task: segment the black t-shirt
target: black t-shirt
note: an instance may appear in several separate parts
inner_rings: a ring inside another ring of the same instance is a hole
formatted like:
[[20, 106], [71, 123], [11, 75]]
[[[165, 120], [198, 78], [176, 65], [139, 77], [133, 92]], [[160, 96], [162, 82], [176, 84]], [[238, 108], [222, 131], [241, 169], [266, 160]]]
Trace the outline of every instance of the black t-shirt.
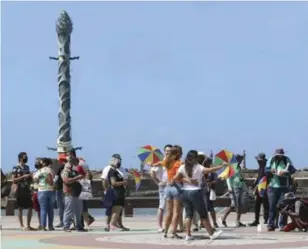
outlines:
[[[13, 174], [15, 178], [18, 178], [24, 175], [29, 174], [30, 174], [30, 167], [27, 165], [22, 166], [18, 165], [17, 165], [13, 167], [12, 172], [12, 176]], [[30, 192], [31, 185], [32, 181], [32, 178], [28, 178], [18, 182], [17, 184], [18, 186], [17, 193], [21, 192]]]
[[[108, 180], [110, 187], [111, 185], [111, 178], [114, 178], [116, 182], [120, 182], [124, 181], [123, 175], [116, 169], [112, 168], [111, 167], [108, 173]], [[125, 196], [125, 188], [122, 184], [122, 186], [117, 186], [113, 187], [115, 191], [116, 197], [119, 198], [124, 198]]]
[[61, 175], [62, 172], [64, 168], [64, 165], [61, 165], [58, 170], [56, 174], [57, 179], [55, 183], [55, 189], [60, 191], [63, 190], [63, 181]]

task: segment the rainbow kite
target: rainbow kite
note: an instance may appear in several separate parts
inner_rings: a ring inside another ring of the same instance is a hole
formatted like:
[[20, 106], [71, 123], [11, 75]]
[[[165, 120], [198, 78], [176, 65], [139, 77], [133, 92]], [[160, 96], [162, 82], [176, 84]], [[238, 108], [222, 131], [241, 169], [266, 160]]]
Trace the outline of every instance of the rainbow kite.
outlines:
[[265, 176], [263, 176], [260, 180], [257, 186], [257, 187], [260, 197], [264, 197], [267, 187], [267, 177]]

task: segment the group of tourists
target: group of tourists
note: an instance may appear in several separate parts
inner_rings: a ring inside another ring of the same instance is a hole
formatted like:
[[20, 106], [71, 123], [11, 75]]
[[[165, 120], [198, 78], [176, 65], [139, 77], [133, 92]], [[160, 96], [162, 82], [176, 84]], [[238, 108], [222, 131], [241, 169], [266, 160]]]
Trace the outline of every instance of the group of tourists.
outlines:
[[[94, 218], [88, 213], [87, 204], [86, 200], [92, 197], [91, 180], [91, 173], [86, 165], [76, 156], [76, 152], [72, 150], [59, 160], [61, 165], [59, 169], [56, 173], [51, 169], [52, 161], [50, 158], [37, 158], [35, 162], [36, 173], [32, 173], [29, 166], [27, 165], [28, 157], [26, 152], [22, 152], [18, 154], [18, 163], [12, 168], [12, 185], [9, 192], [9, 185], [2, 181], [1, 188], [1, 197], [4, 197], [12, 193], [16, 199], [16, 203], [18, 210], [18, 218], [21, 230], [25, 230], [29, 231], [34, 230], [55, 230], [55, 227], [62, 228], [67, 232], [74, 230], [81, 232], [85, 232], [90, 225], [94, 222]], [[38, 213], [39, 227], [34, 229], [31, 225], [33, 208]], [[54, 226], [54, 209], [58, 205], [60, 223]], [[28, 209], [27, 216], [26, 227], [24, 224], [22, 210]], [[5, 175], [2, 173], [5, 180]]]
[[[221, 235], [222, 231], [219, 226], [227, 227], [227, 217], [234, 210], [236, 214], [236, 227], [257, 226], [261, 224], [260, 217], [261, 204], [263, 207], [263, 223], [267, 225], [268, 231], [273, 231], [277, 228], [286, 232], [296, 229], [303, 231], [308, 229], [308, 203], [295, 197], [296, 183], [292, 177], [295, 169], [289, 157], [285, 155], [283, 149], [277, 149], [272, 157], [268, 160], [263, 152], [255, 157], [258, 164], [258, 175], [252, 187], [256, 197], [255, 220], [246, 225], [241, 222], [241, 215], [247, 211], [248, 191], [242, 172], [241, 167], [243, 156], [236, 154], [237, 167], [234, 174], [226, 179], [219, 178], [217, 171], [226, 167], [226, 162], [220, 165], [212, 166], [213, 159], [200, 151], [190, 150], [182, 161], [182, 146], [174, 145], [165, 145], [164, 150], [164, 160], [150, 165], [152, 179], [157, 184], [159, 191], [159, 203], [157, 215], [158, 229], [166, 239], [170, 231], [172, 239], [182, 239], [181, 233], [185, 231], [185, 240], [194, 240], [192, 233], [204, 227], [211, 239], [216, 239]], [[14, 194], [18, 210], [18, 219], [22, 230], [54, 230], [56, 226], [67, 232], [74, 230], [81, 232], [87, 232], [95, 219], [88, 213], [87, 200], [92, 197], [91, 181], [92, 177], [89, 168], [84, 161], [76, 156], [76, 151], [72, 150], [59, 159], [60, 168], [54, 173], [51, 168], [52, 161], [48, 158], [37, 158], [35, 164], [36, 171], [33, 175], [29, 170], [27, 153], [23, 152], [18, 154], [18, 164], [12, 168], [12, 185], [9, 191], [6, 187], [6, 178], [1, 170], [1, 197], [7, 196], [10, 192]], [[122, 216], [125, 200], [128, 175], [121, 167], [123, 158], [118, 154], [114, 154], [109, 163], [103, 170], [101, 176], [104, 193], [102, 204], [106, 212], [106, 224], [105, 231], [119, 230], [124, 231], [130, 231], [123, 224]], [[230, 206], [226, 209], [218, 224], [214, 207], [216, 185], [218, 181], [226, 181], [229, 196], [231, 200]], [[32, 211], [33, 207], [38, 214], [39, 227], [35, 229], [31, 227]], [[265, 192], [261, 195], [258, 190], [258, 184], [263, 177], [267, 177], [267, 187]], [[59, 223], [54, 227], [54, 209], [56, 205], [59, 210]], [[22, 209], [28, 209], [26, 226], [23, 224]], [[288, 217], [291, 221], [288, 225]], [[210, 213], [212, 223], [209, 218]]]
[[[168, 231], [171, 224], [171, 230], [172, 238], [182, 239], [179, 234], [183, 229], [179, 222], [182, 220], [183, 207], [185, 213], [184, 218], [185, 220], [186, 240], [192, 240], [191, 230], [192, 222], [195, 226], [193, 231], [198, 231], [199, 227], [204, 227], [212, 239], [219, 237], [222, 232], [218, 228], [213, 202], [215, 194], [215, 184], [219, 181], [226, 180], [220, 178], [215, 172], [226, 165], [222, 165], [214, 167], [212, 164], [213, 159], [200, 152], [193, 150], [188, 152], [185, 159], [181, 162], [182, 152], [182, 148], [178, 146], [166, 145], [164, 149], [165, 155], [164, 160], [155, 164], [151, 165], [151, 175], [154, 181], [158, 185], [159, 191], [158, 223], [159, 231], [164, 233], [164, 237], [167, 237]], [[296, 171], [292, 163], [290, 158], [286, 156], [283, 149], [277, 149], [272, 157], [268, 160], [265, 154], [261, 153], [255, 157], [258, 164], [258, 175], [251, 189], [254, 193], [256, 197], [255, 216], [255, 220], [248, 224], [241, 223], [241, 215], [247, 212], [247, 208], [249, 192], [244, 179], [241, 168], [243, 156], [238, 154], [235, 156], [237, 163], [237, 167], [234, 174], [230, 177], [226, 179], [229, 196], [231, 200], [231, 205], [225, 209], [224, 216], [219, 220], [222, 226], [227, 227], [226, 219], [233, 209], [236, 211], [236, 227], [255, 226], [260, 225], [260, 217], [261, 205], [263, 205], [263, 223], [267, 224], [268, 232], [278, 230], [287, 232], [297, 228], [301, 231], [306, 231], [308, 227], [308, 203], [303, 199], [297, 200], [295, 195], [296, 189], [296, 183], [292, 176]], [[266, 176], [266, 188], [264, 193], [259, 193], [258, 186], [260, 180]], [[165, 209], [167, 212], [165, 221], [163, 225], [163, 216]], [[212, 224], [208, 220], [208, 212], [211, 214]], [[287, 224], [289, 218], [291, 219], [291, 223]], [[198, 226], [198, 220], [200, 220], [200, 226]]]

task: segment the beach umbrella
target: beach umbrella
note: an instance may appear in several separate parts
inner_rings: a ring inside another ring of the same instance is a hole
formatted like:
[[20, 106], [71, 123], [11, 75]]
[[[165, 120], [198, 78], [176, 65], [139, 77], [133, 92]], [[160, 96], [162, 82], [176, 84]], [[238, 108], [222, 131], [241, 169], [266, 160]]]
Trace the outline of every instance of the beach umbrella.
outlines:
[[227, 179], [231, 177], [236, 173], [237, 169], [237, 161], [235, 155], [231, 152], [227, 150], [221, 150], [220, 152], [215, 155], [214, 164], [215, 165], [220, 165], [224, 163], [228, 164], [227, 165], [225, 168], [218, 172], [218, 178], [225, 179]]
[[146, 146], [141, 147], [138, 153], [138, 157], [141, 161], [143, 163], [152, 165], [153, 164], [163, 160], [163, 153], [156, 147], [150, 145], [146, 145]]

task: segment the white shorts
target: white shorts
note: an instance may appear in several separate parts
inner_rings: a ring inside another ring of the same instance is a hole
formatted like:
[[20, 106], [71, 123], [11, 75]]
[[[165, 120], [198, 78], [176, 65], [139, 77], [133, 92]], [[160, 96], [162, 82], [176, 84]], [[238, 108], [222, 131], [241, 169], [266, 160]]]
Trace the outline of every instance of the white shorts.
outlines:
[[166, 194], [165, 187], [160, 187], [159, 190], [159, 209], [160, 209], [164, 210], [166, 206]]

